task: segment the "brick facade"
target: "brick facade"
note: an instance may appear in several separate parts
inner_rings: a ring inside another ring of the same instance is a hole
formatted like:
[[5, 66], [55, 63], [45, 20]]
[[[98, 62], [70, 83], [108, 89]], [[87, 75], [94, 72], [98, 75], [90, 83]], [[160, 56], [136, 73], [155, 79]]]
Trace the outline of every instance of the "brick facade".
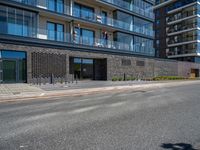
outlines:
[[[200, 64], [198, 64], [187, 62], [181, 62], [170, 60], [139, 57], [129, 56], [123, 56], [119, 55], [109, 54], [90, 52], [86, 52], [66, 50], [57, 49], [41, 47], [25, 46], [21, 45], [5, 44], [0, 44], [0, 50], [6, 50], [27, 51], [27, 82], [29, 83], [34, 82], [34, 71], [35, 73], [37, 68], [32, 64], [36, 62], [39, 66], [41, 62], [45, 63], [45, 57], [44, 61], [34, 62], [38, 59], [32, 59], [35, 54], [39, 53], [44, 56], [46, 55], [51, 56], [48, 61], [52, 63], [50, 64], [57, 63], [53, 66], [51, 66], [52, 72], [56, 71], [63, 75], [63, 72], [67, 72], [65, 77], [58, 76], [55, 81], [59, 81], [66, 77], [69, 78], [73, 76], [69, 74], [69, 57], [95, 58], [96, 59], [107, 59], [107, 79], [110, 80], [115, 76], [122, 77], [126, 74], [126, 76], [131, 76], [141, 78], [149, 78], [157, 76], [180, 76], [189, 77], [192, 69], [200, 69]], [[44, 67], [42, 72], [46, 72], [51, 73], [51, 70], [44, 70], [49, 68]], [[43, 82], [49, 82], [50, 79], [48, 77], [44, 77]], [[61, 62], [57, 61], [60, 59], [53, 59], [58, 56], [62, 56]], [[57, 55], [53, 58], [53, 53]]]

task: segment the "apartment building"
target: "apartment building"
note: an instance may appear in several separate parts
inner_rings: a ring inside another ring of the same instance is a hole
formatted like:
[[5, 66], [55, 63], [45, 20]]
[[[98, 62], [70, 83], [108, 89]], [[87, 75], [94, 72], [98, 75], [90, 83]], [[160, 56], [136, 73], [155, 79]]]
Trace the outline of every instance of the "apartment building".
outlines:
[[186, 61], [200, 63], [200, 57], [199, 33], [199, 18], [200, 2], [197, 0], [156, 0], [155, 13], [156, 20], [155, 25], [155, 46], [157, 58], [158, 57], [174, 59], [181, 61]]
[[[141, 56], [146, 57], [154, 57], [155, 51], [153, 46], [154, 34], [153, 28], [154, 16], [153, 10], [154, 0], [5, 0], [0, 0], [0, 82], [34, 82], [34, 80], [42, 79], [49, 83], [52, 78], [58, 80], [63, 80], [74, 76], [80, 79], [105, 80], [111, 79], [114, 74], [111, 68], [118, 62], [117, 57]], [[119, 58], [120, 65], [128, 66], [133, 65], [130, 59]], [[138, 64], [143, 66], [143, 62], [139, 61]], [[117, 65], [115, 69], [120, 70]]]

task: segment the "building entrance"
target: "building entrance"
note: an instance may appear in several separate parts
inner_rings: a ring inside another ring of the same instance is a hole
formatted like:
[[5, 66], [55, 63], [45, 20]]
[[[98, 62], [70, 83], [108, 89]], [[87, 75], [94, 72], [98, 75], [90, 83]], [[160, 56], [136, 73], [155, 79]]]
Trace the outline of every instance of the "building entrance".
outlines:
[[74, 73], [75, 77], [78, 77], [78, 79], [93, 79], [93, 77], [94, 63], [93, 59], [88, 59], [78, 58], [74, 58], [73, 62], [74, 64]]
[[84, 58], [70, 57], [70, 74], [74, 74], [74, 77], [80, 79], [78, 80], [83, 80], [87, 79], [92, 80], [106, 80], [107, 78], [107, 63], [106, 59], [96, 59]]
[[0, 51], [0, 81], [4, 83], [9, 83], [26, 82], [26, 54], [24, 52], [6, 51]]
[[190, 78], [195, 78], [199, 77], [199, 69], [191, 69]]

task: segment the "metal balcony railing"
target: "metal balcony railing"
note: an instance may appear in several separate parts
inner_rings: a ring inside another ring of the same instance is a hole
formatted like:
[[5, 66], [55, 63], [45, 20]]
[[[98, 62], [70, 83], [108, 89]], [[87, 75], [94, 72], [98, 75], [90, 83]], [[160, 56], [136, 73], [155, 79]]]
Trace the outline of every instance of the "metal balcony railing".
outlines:
[[197, 23], [193, 23], [189, 24], [181, 24], [177, 27], [179, 28], [175, 28], [174, 26], [168, 29], [167, 33], [170, 34], [170, 33], [179, 32], [190, 29], [197, 28], [197, 26], [198, 28]]
[[168, 17], [167, 22], [168, 23], [175, 21], [176, 21], [192, 16], [197, 15], [197, 11], [189, 11], [187, 12], [182, 13], [179, 15], [174, 15], [170, 17]]
[[172, 39], [168, 41], [169, 46], [170, 45], [172, 44], [176, 44], [180, 43], [193, 41], [197, 40], [197, 36], [193, 36], [185, 38], [181, 37], [175, 40], [176, 39]]

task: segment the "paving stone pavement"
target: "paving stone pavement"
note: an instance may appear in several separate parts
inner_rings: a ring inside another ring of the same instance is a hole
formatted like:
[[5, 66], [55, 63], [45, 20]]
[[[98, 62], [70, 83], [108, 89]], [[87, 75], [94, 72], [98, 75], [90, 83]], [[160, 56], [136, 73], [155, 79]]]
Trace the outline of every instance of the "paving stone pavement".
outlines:
[[3, 95], [14, 95], [22, 93], [27, 93], [31, 92], [29, 93], [36, 92], [42, 92], [43, 90], [37, 87], [33, 86], [32, 86], [28, 84], [18, 83], [20, 84], [0, 84], [0, 96]]
[[134, 84], [144, 84], [148, 82], [129, 81], [131, 82], [121, 82], [103, 81], [83, 81], [78, 83], [74, 82], [75, 83], [62, 84], [56, 83], [58, 84], [33, 85], [23, 83], [11, 84], [0, 84], [0, 96], [10, 96], [24, 94], [34, 94], [32, 93], [38, 94], [43, 93], [48, 91], [51, 92], [57, 91], [79, 89], [96, 88], [114, 86], [120, 86]]

